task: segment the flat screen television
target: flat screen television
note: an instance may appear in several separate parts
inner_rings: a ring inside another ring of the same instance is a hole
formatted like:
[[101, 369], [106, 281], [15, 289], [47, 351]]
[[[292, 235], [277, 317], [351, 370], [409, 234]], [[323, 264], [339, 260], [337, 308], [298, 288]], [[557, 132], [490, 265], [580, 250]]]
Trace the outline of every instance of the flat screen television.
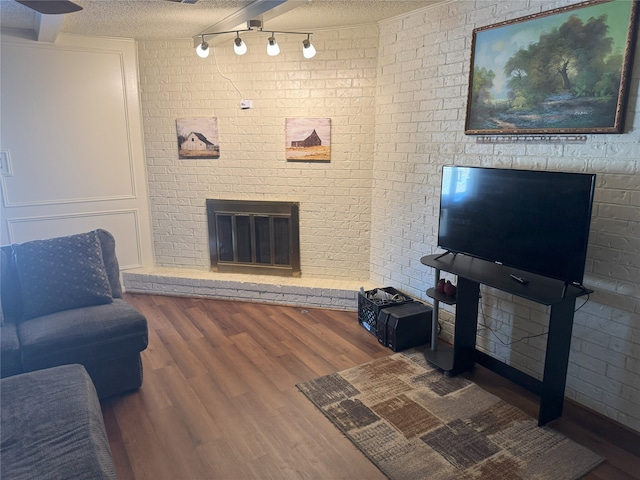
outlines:
[[438, 238], [438, 246], [454, 254], [460, 253], [563, 281], [568, 284], [582, 284], [585, 266], [596, 174], [589, 174], [457, 166], [444, 166], [442, 176]]

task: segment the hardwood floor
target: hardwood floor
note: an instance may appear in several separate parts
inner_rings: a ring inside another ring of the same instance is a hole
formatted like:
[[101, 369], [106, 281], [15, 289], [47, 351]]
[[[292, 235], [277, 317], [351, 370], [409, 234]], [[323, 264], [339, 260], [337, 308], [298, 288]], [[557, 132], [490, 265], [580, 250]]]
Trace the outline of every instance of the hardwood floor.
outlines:
[[[360, 479], [381, 480], [385, 478], [294, 386], [298, 383], [394, 353], [380, 345], [373, 336], [357, 324], [357, 313], [205, 299], [196, 299], [143, 295], [127, 295], [126, 299], [148, 318], [150, 345], [143, 353], [144, 383], [139, 391], [103, 401], [103, 414], [119, 479]], [[592, 480], [640, 478], [640, 442], [638, 436], [573, 405], [567, 405], [565, 416], [553, 423], [553, 427], [604, 456], [608, 460], [585, 478]], [[537, 399], [480, 366], [468, 376], [495, 394], [537, 417]]]

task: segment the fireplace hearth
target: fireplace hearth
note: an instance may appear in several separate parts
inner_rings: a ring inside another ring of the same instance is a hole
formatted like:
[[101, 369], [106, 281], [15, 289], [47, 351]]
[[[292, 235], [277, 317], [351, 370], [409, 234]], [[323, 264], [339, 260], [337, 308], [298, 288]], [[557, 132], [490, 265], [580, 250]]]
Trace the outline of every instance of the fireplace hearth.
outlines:
[[209, 247], [212, 271], [228, 273], [242, 273], [300, 277], [299, 216], [299, 204], [290, 202], [231, 200], [206, 199], [209, 236]]

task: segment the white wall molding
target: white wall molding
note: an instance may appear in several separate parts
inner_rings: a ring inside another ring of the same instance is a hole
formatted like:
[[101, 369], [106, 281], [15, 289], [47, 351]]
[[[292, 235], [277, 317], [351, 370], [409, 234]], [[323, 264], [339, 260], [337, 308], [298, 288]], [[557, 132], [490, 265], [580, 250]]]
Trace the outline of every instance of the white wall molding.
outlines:
[[[139, 211], [135, 209], [122, 209], [120, 210], [98, 211], [68, 214], [57, 214], [15, 218], [8, 219], [9, 243], [20, 243], [28, 241], [85, 232], [99, 228], [105, 229], [114, 235], [116, 239], [116, 247], [121, 270], [128, 270], [143, 267], [143, 248], [140, 230]], [[42, 232], [47, 232], [44, 236]]]
[[97, 197], [71, 198], [63, 200], [52, 200], [28, 202], [12, 202], [8, 197], [6, 193], [7, 189], [4, 181], [4, 177], [0, 176], [0, 180], [2, 188], [3, 199], [6, 208], [41, 206], [62, 205], [69, 204], [95, 202], [115, 201], [122, 200], [132, 200], [138, 198], [134, 195], [113, 196]]

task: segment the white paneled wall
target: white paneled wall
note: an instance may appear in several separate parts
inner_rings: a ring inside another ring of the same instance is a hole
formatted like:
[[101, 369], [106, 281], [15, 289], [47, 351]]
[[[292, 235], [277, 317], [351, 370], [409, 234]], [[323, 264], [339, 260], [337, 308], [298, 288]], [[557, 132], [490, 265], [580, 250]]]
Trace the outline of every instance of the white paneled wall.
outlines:
[[[438, 199], [441, 169], [444, 164], [476, 165], [494, 167], [542, 169], [597, 173], [597, 186], [585, 284], [594, 290], [587, 303], [576, 312], [566, 395], [639, 431], [640, 429], [640, 144], [638, 89], [640, 74], [640, 49], [636, 49], [627, 119], [627, 132], [623, 135], [588, 135], [585, 143], [477, 143], [475, 137], [463, 135], [473, 28], [558, 7], [558, 2], [455, 1], [383, 23], [380, 27], [380, 41], [376, 111], [376, 148], [373, 175], [371, 256], [372, 282], [391, 285], [423, 299], [425, 288], [433, 285], [434, 272], [420, 263], [420, 257], [434, 252], [437, 244]], [[479, 322], [490, 326], [495, 333], [480, 327], [478, 346], [488, 353], [540, 379], [542, 371], [546, 336], [512, 342], [547, 331], [548, 310], [531, 302], [483, 287]], [[445, 315], [444, 336], [451, 339], [453, 329], [450, 315]]]
[[9, 168], [0, 174], [1, 207], [0, 244], [17, 243], [104, 228], [114, 234], [121, 269], [129, 269], [152, 265], [153, 261], [142, 128], [139, 98], [136, 43], [130, 40], [60, 35], [55, 44], [25, 39], [21, 31], [3, 30], [1, 45], [1, 146], [4, 161], [9, 160]]

